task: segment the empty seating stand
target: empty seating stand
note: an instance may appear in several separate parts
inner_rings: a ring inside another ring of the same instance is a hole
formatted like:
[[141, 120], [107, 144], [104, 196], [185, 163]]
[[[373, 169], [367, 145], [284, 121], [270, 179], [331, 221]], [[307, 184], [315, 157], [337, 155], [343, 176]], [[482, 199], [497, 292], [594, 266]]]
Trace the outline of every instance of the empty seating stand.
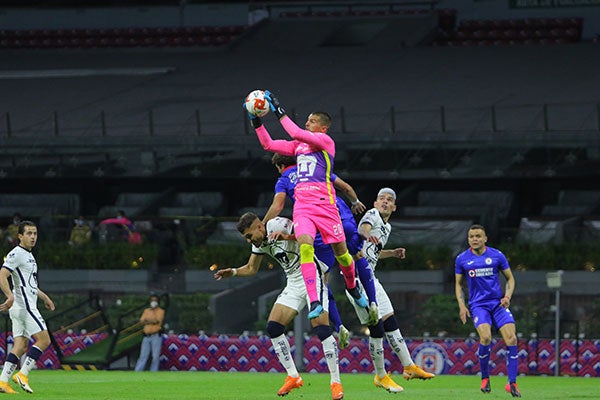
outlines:
[[67, 216], [78, 216], [80, 212], [80, 200], [78, 194], [56, 194], [48, 193], [38, 194], [3, 194], [0, 197], [0, 217], [7, 218], [11, 217], [16, 213], [20, 213], [24, 219], [32, 218], [47, 217], [64, 215]]
[[219, 192], [180, 192], [174, 194], [173, 198], [169, 201], [165, 202], [158, 210], [158, 215], [166, 217], [195, 216], [222, 216], [226, 214], [225, 200], [223, 194]]
[[542, 210], [541, 214], [544, 216], [562, 216], [566, 217], [577, 216], [586, 216], [595, 212], [600, 206], [600, 191], [594, 190], [568, 190], [564, 191], [560, 191], [558, 195], [557, 204], [545, 205]]
[[583, 25], [583, 18], [539, 18], [517, 19], [501, 19], [461, 20], [455, 32], [447, 32], [434, 42], [437, 45], [461, 46], [484, 45], [507, 45], [530, 44], [562, 44], [579, 42], [581, 38]]
[[244, 33], [249, 27], [245, 26], [208, 26], [186, 27], [155, 27], [96, 29], [60, 29], [0, 30], [0, 49], [5, 48], [101, 48], [128, 47], [164, 47], [219, 46], [228, 44]]
[[531, 216], [521, 218], [520, 224], [517, 236], [518, 241], [524, 243], [553, 243], [558, 244], [568, 241], [597, 240], [600, 225], [596, 216], [600, 207], [600, 190], [563, 190], [558, 193], [556, 204], [548, 204], [543, 207], [540, 216]]
[[161, 193], [153, 192], [147, 193], [123, 193], [119, 194], [113, 206], [111, 205], [101, 207], [98, 213], [98, 218], [106, 218], [115, 217], [118, 211], [122, 209], [128, 217], [135, 217], [144, 214], [147, 209], [152, 206], [153, 202], [161, 196]]
[[[248, 207], [244, 207], [239, 210], [239, 216], [246, 212], [252, 212], [261, 218], [265, 216], [265, 215], [272, 203], [273, 197], [274, 196], [273, 192], [263, 192], [259, 194], [259, 195], [255, 206]], [[280, 214], [280, 215], [288, 218], [292, 218], [293, 202], [286, 197], [286, 202], [284, 208]]]

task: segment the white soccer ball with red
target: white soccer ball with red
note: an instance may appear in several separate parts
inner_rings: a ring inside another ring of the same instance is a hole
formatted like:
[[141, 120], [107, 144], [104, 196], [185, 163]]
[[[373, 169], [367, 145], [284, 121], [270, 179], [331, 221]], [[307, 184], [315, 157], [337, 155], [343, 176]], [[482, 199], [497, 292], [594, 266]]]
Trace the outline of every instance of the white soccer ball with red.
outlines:
[[245, 106], [248, 112], [253, 115], [259, 117], [266, 115], [269, 111], [270, 107], [263, 90], [254, 90], [248, 94], [245, 100]]

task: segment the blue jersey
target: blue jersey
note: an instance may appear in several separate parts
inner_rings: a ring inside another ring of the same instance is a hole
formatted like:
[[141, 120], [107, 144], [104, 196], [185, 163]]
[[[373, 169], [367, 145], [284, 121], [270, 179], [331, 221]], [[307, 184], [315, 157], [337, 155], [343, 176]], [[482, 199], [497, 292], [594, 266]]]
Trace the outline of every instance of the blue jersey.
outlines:
[[467, 281], [469, 296], [469, 306], [481, 304], [488, 301], [493, 300], [499, 301], [503, 296], [503, 292], [500, 285], [499, 272], [510, 268], [507, 260], [503, 253], [497, 249], [485, 246], [487, 247], [482, 255], [476, 255], [470, 248], [458, 255], [455, 264], [455, 273], [463, 275]]
[[[297, 166], [293, 165], [284, 169], [277, 181], [275, 187], [275, 194], [285, 192], [287, 197], [294, 201], [294, 191], [297, 181], [298, 181]], [[343, 199], [336, 197], [336, 202], [340, 215], [342, 221], [350, 219], [355, 223], [354, 216], [350, 208]], [[334, 182], [337, 177], [333, 172], [331, 175], [331, 182]]]

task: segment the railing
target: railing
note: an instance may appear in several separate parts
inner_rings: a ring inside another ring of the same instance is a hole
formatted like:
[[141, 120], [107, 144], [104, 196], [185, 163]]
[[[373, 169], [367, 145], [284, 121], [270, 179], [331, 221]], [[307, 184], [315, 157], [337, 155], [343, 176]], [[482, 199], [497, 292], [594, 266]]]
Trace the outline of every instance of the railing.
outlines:
[[[461, 140], [470, 139], [467, 135], [475, 133], [508, 134], [512, 133], [541, 134], [585, 133], [595, 138], [600, 130], [600, 101], [579, 103], [555, 103], [508, 105], [493, 105], [477, 107], [442, 106], [429, 108], [402, 108], [391, 106], [381, 111], [357, 111], [346, 106], [330, 111], [334, 121], [331, 132], [336, 133], [391, 137], [400, 141], [413, 140], [410, 134], [420, 135], [424, 133], [441, 134], [448, 140]], [[35, 137], [39, 140], [73, 137], [82, 138], [137, 138], [184, 137], [188, 138], [201, 137], [223, 137], [224, 141], [237, 142], [241, 136], [254, 135], [244, 113], [236, 119], [205, 115], [198, 109], [186, 111], [166, 120], [161, 112], [151, 109], [140, 113], [132, 113], [126, 117], [113, 115], [102, 110], [95, 115], [78, 116], [72, 113], [61, 114], [57, 110], [35, 122], [21, 121], [10, 112], [0, 113], [0, 140]], [[288, 114], [300, 124], [310, 111], [291, 108]], [[497, 135], [493, 138], [501, 141], [504, 135]], [[27, 139], [29, 148], [32, 143]]]

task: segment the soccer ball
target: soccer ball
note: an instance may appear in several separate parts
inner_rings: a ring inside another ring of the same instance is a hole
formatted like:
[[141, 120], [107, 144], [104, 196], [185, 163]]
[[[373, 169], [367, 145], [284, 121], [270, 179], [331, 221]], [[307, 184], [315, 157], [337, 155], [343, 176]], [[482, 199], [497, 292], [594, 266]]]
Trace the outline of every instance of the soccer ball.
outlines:
[[245, 106], [248, 112], [253, 115], [259, 117], [266, 115], [269, 111], [270, 107], [268, 102], [265, 98], [265, 94], [263, 90], [254, 90], [248, 94], [245, 100]]

